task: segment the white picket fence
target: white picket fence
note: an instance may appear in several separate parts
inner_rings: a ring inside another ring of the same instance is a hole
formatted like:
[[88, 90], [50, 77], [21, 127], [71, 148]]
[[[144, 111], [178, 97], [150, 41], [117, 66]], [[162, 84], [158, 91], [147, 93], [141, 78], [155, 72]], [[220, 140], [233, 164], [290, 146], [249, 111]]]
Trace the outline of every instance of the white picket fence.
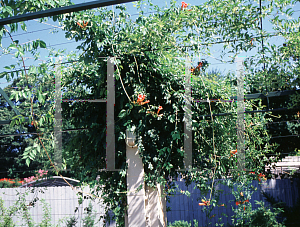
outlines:
[[[94, 226], [103, 226], [103, 220], [98, 221], [99, 217], [105, 213], [105, 208], [101, 200], [99, 199], [92, 200], [88, 199], [83, 200], [83, 203], [79, 205], [77, 191], [73, 190], [69, 187], [64, 186], [62, 187], [50, 187], [20, 188], [0, 188], [0, 196], [4, 201], [4, 206], [6, 208], [15, 206], [19, 198], [18, 193], [24, 193], [29, 190], [30, 191], [32, 190], [33, 193], [29, 193], [26, 197], [26, 204], [30, 205], [30, 204], [36, 197], [38, 200], [34, 206], [28, 206], [29, 211], [34, 222], [38, 224], [42, 222], [44, 212], [43, 209], [43, 205], [41, 201], [43, 199], [50, 205], [51, 209], [50, 217], [52, 225], [57, 226], [66, 226], [66, 219], [68, 218], [75, 217], [77, 221], [76, 226], [80, 227], [84, 225], [83, 219], [88, 215], [86, 209], [91, 201], [93, 209], [93, 213], [97, 217], [94, 219], [98, 222]], [[13, 220], [16, 226], [28, 226], [22, 218], [22, 213], [17, 213], [13, 216]], [[106, 221], [106, 226], [112, 227], [115, 226], [115, 223], [108, 224]], [[84, 191], [87, 192], [89, 188], [85, 188]], [[2, 218], [4, 217], [0, 217], [0, 223]]]

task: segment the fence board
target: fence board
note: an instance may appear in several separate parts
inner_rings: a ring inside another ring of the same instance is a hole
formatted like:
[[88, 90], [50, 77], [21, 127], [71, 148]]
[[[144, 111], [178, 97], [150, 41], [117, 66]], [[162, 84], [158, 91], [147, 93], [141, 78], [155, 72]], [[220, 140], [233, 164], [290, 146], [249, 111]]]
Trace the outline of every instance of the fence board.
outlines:
[[[37, 196], [39, 199], [34, 207], [28, 208], [35, 223], [40, 223], [43, 218], [43, 206], [40, 200], [44, 198], [46, 202], [50, 204], [51, 208], [51, 215], [52, 223], [57, 225], [60, 221], [61, 226], [65, 226], [61, 221], [73, 216], [77, 218], [78, 222], [76, 226], [80, 227], [83, 226], [83, 220], [86, 215], [84, 208], [88, 206], [90, 200], [91, 201], [96, 218], [105, 213], [105, 207], [101, 200], [97, 199], [93, 201], [89, 199], [79, 206], [78, 201], [78, 197], [75, 192], [69, 187], [49, 187], [45, 188], [29, 188], [35, 190], [35, 193], [30, 193], [26, 197], [27, 205]], [[210, 216], [215, 215], [212, 219], [208, 218], [203, 210], [197, 203], [201, 202], [196, 200], [201, 196], [199, 189], [194, 189], [195, 184], [193, 182], [190, 186], [186, 187], [183, 180], [180, 179], [175, 182], [178, 186], [179, 190], [187, 190], [191, 193], [191, 197], [187, 197], [178, 191], [174, 197], [170, 197], [170, 202], [167, 202], [167, 206], [171, 208], [171, 212], [167, 212], [168, 223], [177, 220], [193, 221], [194, 219], [198, 220], [199, 226], [206, 226], [211, 221], [210, 226], [215, 226], [219, 218], [222, 218], [221, 223], [231, 223], [231, 217], [234, 213], [231, 209], [236, 207], [233, 196], [226, 185], [220, 184], [216, 189], [224, 191], [221, 195], [219, 204], [223, 203], [228, 207], [217, 207], [211, 212]], [[288, 206], [294, 206], [299, 196], [300, 181], [295, 178], [291, 184], [290, 179], [272, 179], [259, 186], [258, 181], [253, 181], [252, 185], [259, 190], [253, 194], [250, 201], [254, 210], [257, 206], [254, 201], [265, 201], [265, 205], [269, 205], [260, 192], [261, 190], [280, 200], [287, 203]], [[16, 192], [26, 193], [27, 188], [1, 188], [0, 195], [4, 201], [5, 207], [13, 207], [17, 200]], [[26, 226], [21, 217], [22, 214], [16, 214], [13, 219], [18, 226]], [[102, 226], [102, 221], [94, 225], [97, 226]], [[224, 217], [222, 213], [226, 214], [229, 217]], [[205, 198], [210, 198], [208, 193]], [[114, 222], [109, 226], [115, 226]], [[76, 207], [78, 207], [78, 211], [75, 212]]]
[[[216, 215], [212, 218], [207, 217], [202, 207], [197, 204], [201, 201], [196, 200], [201, 196], [199, 189], [193, 190], [192, 188], [196, 185], [193, 183], [189, 188], [189, 191], [192, 192], [190, 198], [177, 192], [174, 197], [170, 197], [170, 204], [168, 201], [167, 206], [172, 209], [167, 214], [168, 223], [173, 222], [177, 220], [193, 221], [193, 219], [198, 220], [199, 226], [216, 226], [219, 218], [223, 218], [221, 223], [227, 223], [232, 224], [231, 217], [235, 213], [231, 208], [236, 208], [233, 194], [229, 194], [230, 190], [226, 185], [220, 184], [217, 189], [224, 190], [220, 197], [220, 204], [224, 203], [227, 207], [215, 207], [209, 216]], [[294, 179], [292, 184], [290, 179], [271, 179], [260, 185], [257, 181], [253, 181], [251, 184], [259, 189], [253, 193], [250, 201], [253, 209], [260, 207], [255, 203], [255, 200], [264, 201], [266, 206], [270, 205], [266, 200], [262, 194], [261, 191], [265, 192], [279, 200], [283, 201], [289, 206], [294, 206], [299, 198], [300, 183], [300, 179]], [[178, 184], [179, 191], [187, 189], [183, 181], [177, 180], [175, 184]], [[222, 213], [226, 214], [229, 217], [224, 217]], [[205, 198], [209, 198], [209, 194], [207, 194]], [[209, 224], [210, 220], [213, 223]], [[229, 204], [229, 200], [232, 200]]]
[[[84, 210], [88, 205], [91, 201], [93, 208], [93, 214], [97, 214], [95, 220], [97, 221], [100, 215], [104, 215], [105, 211], [105, 207], [103, 203], [98, 199], [94, 200], [94, 201], [90, 199], [84, 200], [84, 203], [80, 205], [78, 203], [78, 197], [75, 190], [74, 192], [70, 187], [62, 186], [64, 187], [49, 187], [45, 188], [40, 187], [32, 188], [0, 188], [0, 195], [4, 202], [4, 207], [8, 208], [13, 207], [15, 202], [17, 202], [18, 196], [16, 196], [16, 191], [21, 193], [25, 193], [26, 191], [34, 189], [34, 193], [29, 193], [29, 195], [25, 197], [26, 199], [26, 204], [29, 204], [35, 197], [39, 198], [34, 207], [28, 207], [29, 213], [31, 214], [33, 221], [37, 224], [42, 222], [43, 218], [43, 206], [40, 199], [44, 198], [46, 203], [50, 204], [51, 210], [50, 217], [51, 215], [51, 224], [53, 225], [66, 226], [66, 219], [73, 216], [77, 218], [78, 221], [75, 227], [79, 227], [83, 226], [83, 220], [86, 216], [86, 211]], [[13, 220], [16, 226], [26, 226], [23, 219], [21, 213], [17, 213], [13, 216]], [[93, 226], [99, 227], [103, 225], [103, 219]], [[110, 223], [112, 224], [106, 226], [112, 227], [115, 226], [115, 223]], [[76, 207], [78, 207], [78, 211], [75, 212]], [[88, 188], [84, 190], [88, 192]]]

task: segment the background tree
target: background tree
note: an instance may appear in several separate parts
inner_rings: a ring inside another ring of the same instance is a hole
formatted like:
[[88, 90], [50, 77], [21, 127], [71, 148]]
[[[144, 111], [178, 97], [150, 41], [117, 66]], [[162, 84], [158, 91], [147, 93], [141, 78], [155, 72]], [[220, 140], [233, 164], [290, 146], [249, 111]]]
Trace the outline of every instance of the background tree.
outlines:
[[[35, 114], [35, 120], [44, 121], [46, 114], [50, 109], [50, 101], [43, 106], [37, 100], [47, 99], [47, 93], [53, 90], [52, 80], [47, 81], [41, 77], [37, 83], [37, 75], [41, 76], [44, 73], [46, 73], [48, 65], [43, 64], [38, 67], [29, 67], [24, 64], [23, 55], [30, 54], [36, 61], [39, 57], [38, 48], [45, 48], [46, 44], [40, 40], [32, 41], [22, 45], [15, 39], [13, 34], [17, 31], [20, 24], [22, 30], [26, 31], [27, 29], [25, 22], [22, 22], [0, 27], [0, 46], [3, 52], [7, 54], [13, 53], [18, 60], [16, 63], [5, 67], [6, 71], [0, 73], [1, 78], [6, 77], [8, 82], [13, 80], [13, 84], [4, 89], [10, 98], [17, 106], [23, 117], [16, 127], [16, 118], [10, 126], [1, 126], [1, 132], [4, 134], [29, 133], [36, 133], [36, 126], [32, 124], [33, 115], [29, 116], [31, 113]], [[28, 170], [29, 156], [25, 155], [26, 159], [22, 159], [24, 152], [28, 147], [33, 146], [33, 141], [37, 139], [37, 135], [33, 135], [23, 136], [1, 137], [1, 161], [3, 165], [1, 165], [1, 177], [26, 177], [34, 175], [34, 170], [41, 168], [49, 168], [49, 161], [45, 154], [35, 159]], [[4, 18], [30, 12], [34, 12], [60, 6], [69, 5], [70, 1], [9, 1], [5, 0], [0, 2], [1, 6], [0, 11], [0, 18]], [[12, 119], [13, 115], [11, 108], [6, 105], [3, 98], [1, 104], [3, 107], [1, 113], [5, 119]], [[7, 47], [3, 46], [1, 42], [4, 35], [11, 37], [11, 44]], [[40, 147], [35, 146], [30, 152], [40, 151]], [[20, 66], [23, 70], [15, 70], [16, 66]], [[28, 103], [28, 99], [32, 98], [32, 109], [30, 99]], [[26, 115], [30, 119], [25, 120]], [[38, 86], [42, 84], [42, 88]]]

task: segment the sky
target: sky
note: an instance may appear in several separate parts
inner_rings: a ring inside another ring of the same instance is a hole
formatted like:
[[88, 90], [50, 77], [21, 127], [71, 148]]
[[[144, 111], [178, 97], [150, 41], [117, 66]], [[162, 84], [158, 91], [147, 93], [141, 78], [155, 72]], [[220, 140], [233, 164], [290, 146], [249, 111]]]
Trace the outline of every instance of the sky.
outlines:
[[[27, 33], [20, 29], [17, 33], [13, 33], [13, 38], [21, 43], [28, 42], [32, 40], [40, 39], [46, 42], [47, 47], [52, 47], [58, 49], [65, 49], [68, 51], [77, 51], [76, 48], [79, 44], [73, 40], [68, 40], [65, 36], [58, 23], [59, 22], [53, 22], [50, 18], [47, 22], [39, 23], [38, 20], [31, 20], [26, 22], [27, 28]], [[214, 51], [213, 57], [199, 56], [201, 59], [205, 59], [211, 64], [210, 69], [214, 68], [222, 72], [235, 71], [236, 69], [236, 64], [228, 64], [222, 63], [215, 59], [219, 56], [218, 54], [223, 47], [222, 44], [212, 46], [213, 53]], [[17, 61], [15, 57], [11, 55], [3, 55], [0, 49], [0, 72], [5, 71], [4, 66], [12, 64], [16, 64]], [[25, 59], [25, 63], [27, 67], [31, 65], [37, 65], [43, 61], [41, 60], [47, 60], [48, 52], [44, 50], [41, 50], [40, 60], [36, 61], [27, 57]], [[133, 6], [136, 2], [125, 3], [128, 12], [131, 16], [131, 20], [137, 18], [138, 14], [137, 9]], [[157, 5], [161, 7], [169, 5], [169, 1], [152, 0], [152, 3]], [[194, 5], [199, 5], [204, 3], [206, 1], [200, 0], [187, 0], [184, 2]], [[300, 3], [297, 3], [293, 8], [298, 11], [294, 13], [293, 18], [298, 18], [300, 15]], [[5, 78], [1, 78], [0, 81], [0, 87], [3, 88], [9, 85], [12, 82], [7, 82]], [[6, 47], [10, 45], [11, 41], [9, 37], [3, 37], [2, 44]], [[269, 22], [263, 21], [263, 26], [265, 30], [272, 32]], [[272, 38], [272, 42], [277, 43], [283, 43], [284, 39], [280, 37]], [[255, 50], [248, 53], [242, 53], [241, 56], [249, 56], [255, 54]], [[76, 4], [87, 2], [91, 2], [92, 1], [72, 0], [73, 3]], [[149, 9], [144, 6], [144, 13], [150, 13]], [[179, 7], [181, 4], [181, 0], [177, 1]], [[114, 7], [114, 11], [116, 6], [109, 6], [108, 9]], [[194, 59], [195, 64], [196, 63], [197, 59]], [[55, 28], [56, 32], [52, 32]]]

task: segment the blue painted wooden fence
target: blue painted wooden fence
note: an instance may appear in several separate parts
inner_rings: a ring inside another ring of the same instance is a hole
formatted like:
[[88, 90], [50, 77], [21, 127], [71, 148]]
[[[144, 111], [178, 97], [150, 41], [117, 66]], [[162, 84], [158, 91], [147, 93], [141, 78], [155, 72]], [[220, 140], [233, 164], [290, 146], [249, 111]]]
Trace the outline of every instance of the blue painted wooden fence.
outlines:
[[[216, 223], [224, 223], [226, 226], [232, 223], [231, 216], [235, 214], [232, 208], [237, 208], [235, 203], [234, 196], [230, 193], [230, 189], [225, 185], [219, 184], [217, 189], [224, 190], [221, 195], [219, 204], [225, 203], [228, 207], [222, 206], [214, 208], [207, 218], [202, 206], [197, 205], [202, 201], [196, 201], [201, 195], [199, 190], [194, 188], [195, 184], [194, 183], [186, 187], [184, 181], [176, 181], [179, 190], [188, 190], [192, 195], [189, 197], [178, 192], [174, 197], [170, 197], [170, 204], [168, 201], [166, 206], [171, 208], [171, 211], [167, 212], [167, 217], [168, 223], [178, 220], [193, 221], [194, 219], [198, 220], [199, 226], [216, 226]], [[252, 194], [251, 200], [249, 201], [252, 205], [252, 209], [256, 209], [259, 205], [255, 204], [255, 200], [264, 201], [266, 206], [269, 204], [261, 193], [262, 190], [275, 198], [284, 202], [289, 206], [294, 206], [299, 197], [300, 181], [295, 179], [294, 179], [292, 183], [290, 179], [271, 179], [260, 185], [257, 181], [253, 181], [252, 185], [258, 188], [258, 190]], [[222, 213], [226, 214], [228, 217], [223, 216]], [[205, 196], [209, 199], [209, 194]], [[214, 215], [216, 216], [212, 218], [208, 218]], [[223, 220], [218, 221], [219, 217]], [[229, 200], [233, 200], [229, 204]], [[211, 224], [207, 223], [211, 222]]]

